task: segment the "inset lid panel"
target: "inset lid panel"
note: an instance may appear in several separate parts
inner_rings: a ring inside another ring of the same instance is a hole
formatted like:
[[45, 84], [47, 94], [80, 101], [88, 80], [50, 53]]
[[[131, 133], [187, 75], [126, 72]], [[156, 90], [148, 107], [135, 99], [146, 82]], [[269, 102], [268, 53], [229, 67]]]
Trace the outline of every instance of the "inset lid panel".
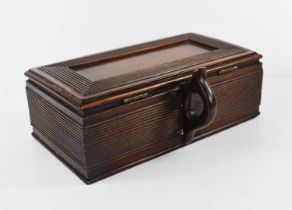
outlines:
[[141, 53], [134, 53], [126, 57], [118, 58], [104, 62], [89, 64], [81, 66], [71, 67], [71, 69], [75, 70], [79, 74], [88, 79], [92, 81], [97, 81], [114, 77], [121, 75], [130, 73], [138, 70], [160, 65], [178, 60], [189, 57], [201, 54], [208, 52], [214, 48], [209, 47], [205, 46], [199, 46], [195, 42], [187, 41], [181, 43], [170, 46], [163, 47], [159, 49], [151, 50]]

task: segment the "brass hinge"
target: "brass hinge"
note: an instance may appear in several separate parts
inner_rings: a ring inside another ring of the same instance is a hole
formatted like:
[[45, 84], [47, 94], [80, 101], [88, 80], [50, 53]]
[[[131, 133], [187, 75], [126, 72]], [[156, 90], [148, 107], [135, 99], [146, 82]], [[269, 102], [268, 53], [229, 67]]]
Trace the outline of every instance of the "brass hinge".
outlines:
[[233, 67], [221, 70], [217, 72], [219, 76], [220, 75], [225, 74], [231, 72], [232, 72], [238, 69], [238, 66], [235, 66]]
[[148, 93], [147, 92], [139, 95], [132, 96], [128, 98], [123, 99], [122, 102], [124, 103], [128, 103], [142, 99], [146, 98], [147, 96], [148, 98]]

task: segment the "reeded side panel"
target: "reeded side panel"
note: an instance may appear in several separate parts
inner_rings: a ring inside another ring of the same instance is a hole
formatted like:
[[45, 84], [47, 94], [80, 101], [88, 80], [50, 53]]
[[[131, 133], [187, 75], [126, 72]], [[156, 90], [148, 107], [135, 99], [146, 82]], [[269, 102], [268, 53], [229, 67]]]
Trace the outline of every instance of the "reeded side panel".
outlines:
[[63, 152], [83, 167], [85, 167], [86, 163], [85, 148], [83, 138], [83, 131], [82, 127], [62, 113], [62, 112], [45, 100], [32, 90], [30, 88], [26, 88], [28, 102], [29, 106], [31, 125], [55, 145]]

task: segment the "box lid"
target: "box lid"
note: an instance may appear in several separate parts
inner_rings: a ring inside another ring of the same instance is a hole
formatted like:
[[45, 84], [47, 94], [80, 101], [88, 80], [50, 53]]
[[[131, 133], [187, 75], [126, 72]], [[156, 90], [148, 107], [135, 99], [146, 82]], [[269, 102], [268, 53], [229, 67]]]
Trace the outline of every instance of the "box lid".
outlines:
[[70, 60], [53, 64], [30, 69], [25, 74], [31, 80], [49, 89], [77, 108], [83, 110], [89, 109], [99, 105], [101, 100], [105, 102], [107, 98], [112, 98], [126, 94], [130, 91], [134, 94], [136, 90], [143, 88], [152, 87], [163, 82], [190, 75], [194, 68], [201, 65], [206, 66], [209, 72], [217, 65], [219, 65], [227, 61], [239, 59], [249, 56], [259, 57], [259, 55], [251, 51], [228, 43], [193, 33], [181, 35], [129, 47]]

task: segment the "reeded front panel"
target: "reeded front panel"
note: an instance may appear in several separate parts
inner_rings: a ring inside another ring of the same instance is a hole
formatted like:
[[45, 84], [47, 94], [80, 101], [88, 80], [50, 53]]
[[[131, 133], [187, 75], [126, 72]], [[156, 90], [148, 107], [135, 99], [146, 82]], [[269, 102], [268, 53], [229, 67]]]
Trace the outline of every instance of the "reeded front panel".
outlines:
[[141, 157], [147, 157], [176, 146], [182, 144], [181, 127], [181, 112], [182, 108], [178, 102], [179, 98], [169, 98], [146, 107], [131, 111], [107, 120], [102, 121], [95, 125], [89, 127], [84, 130], [86, 146], [86, 152], [88, 163], [88, 165], [93, 176], [97, 173], [103, 173], [133, 162], [138, 161]]
[[[40, 96], [37, 92], [28, 87], [27, 92], [31, 121], [32, 126], [46, 138], [40, 140], [48, 146], [52, 143], [65, 154], [74, 161], [85, 170], [77, 172], [82, 174], [88, 179], [103, 175], [113, 170], [135, 162], [139, 160], [180, 145], [183, 141], [181, 133], [181, 116], [182, 114], [181, 97], [178, 90], [174, 90], [149, 98], [129, 104], [101, 113], [110, 117], [95, 124], [83, 127], [75, 122], [44, 98]], [[143, 103], [149, 104], [144, 108]], [[113, 117], [109, 114], [116, 113]]]
[[238, 69], [233, 72], [220, 75], [210, 78], [209, 80], [215, 92], [217, 100], [217, 113], [215, 118], [212, 124], [207, 127], [206, 129], [202, 130], [201, 134], [212, 132], [216, 132], [216, 129], [222, 129], [238, 123], [244, 120], [246, 120], [259, 114], [259, 106], [261, 102], [261, 96], [262, 84], [263, 72], [261, 63], [256, 63], [256, 64], [239, 67]]

